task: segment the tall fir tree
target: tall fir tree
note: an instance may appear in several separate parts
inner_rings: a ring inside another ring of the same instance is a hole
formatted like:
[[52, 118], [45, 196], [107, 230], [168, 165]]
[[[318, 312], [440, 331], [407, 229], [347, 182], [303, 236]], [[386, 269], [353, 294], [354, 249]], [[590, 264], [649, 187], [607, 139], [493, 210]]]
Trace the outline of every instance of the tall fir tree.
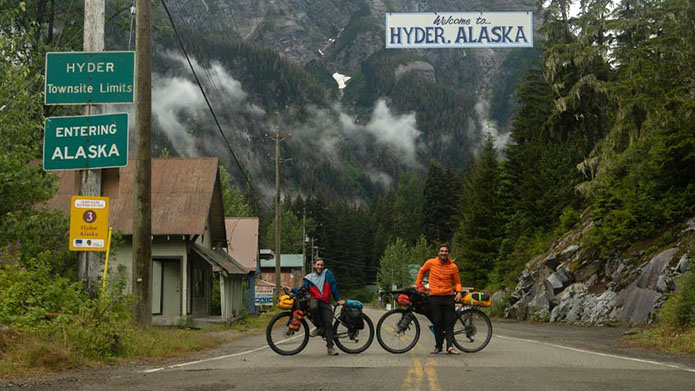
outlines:
[[499, 246], [504, 234], [500, 196], [500, 169], [497, 154], [492, 135], [488, 134], [478, 156], [475, 160], [471, 171], [465, 183], [462, 198], [460, 225], [454, 240], [454, 251], [457, 256], [457, 263], [461, 271], [464, 283], [480, 288], [486, 287], [489, 280], [489, 274], [493, 269]]
[[449, 166], [445, 169], [437, 162], [431, 161], [429, 169], [425, 181], [423, 215], [423, 232], [426, 238], [429, 243], [436, 243], [447, 242], [452, 239], [457, 226], [458, 199], [459, 195], [457, 191], [459, 188], [460, 184], [457, 172]]

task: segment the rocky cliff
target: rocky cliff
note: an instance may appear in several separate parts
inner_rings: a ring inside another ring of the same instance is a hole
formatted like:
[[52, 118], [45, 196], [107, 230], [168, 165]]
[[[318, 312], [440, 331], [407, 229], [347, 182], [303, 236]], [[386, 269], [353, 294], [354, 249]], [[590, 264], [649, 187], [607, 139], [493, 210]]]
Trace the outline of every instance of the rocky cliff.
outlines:
[[[636, 244], [624, 252], [605, 259], [600, 259], [580, 245], [583, 235], [593, 223], [585, 216], [580, 228], [574, 230], [552, 245], [549, 250], [530, 261], [519, 278], [517, 286], [508, 294], [504, 316], [519, 319], [533, 319], [554, 322], [575, 322], [595, 325], [620, 322], [633, 324], [638, 323], [650, 323], [656, 320], [656, 314], [669, 294], [678, 288], [679, 279], [694, 261], [693, 252], [695, 245], [695, 218], [690, 219], [682, 226], [669, 230], [656, 239]], [[504, 297], [503, 292], [497, 292], [497, 298]]]

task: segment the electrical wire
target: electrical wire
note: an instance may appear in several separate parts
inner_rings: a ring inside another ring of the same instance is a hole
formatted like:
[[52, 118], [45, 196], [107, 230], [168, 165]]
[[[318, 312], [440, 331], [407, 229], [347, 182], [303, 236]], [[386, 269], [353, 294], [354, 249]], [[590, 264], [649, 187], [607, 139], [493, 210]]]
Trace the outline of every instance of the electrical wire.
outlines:
[[[212, 115], [220, 134], [222, 137], [227, 147], [235, 162], [246, 182], [254, 193], [259, 194], [249, 179], [245, 171], [233, 150], [223, 131], [219, 121], [201, 84], [197, 74], [193, 66], [179, 34], [170, 12], [166, 4], [165, 0], [160, 0], [163, 6], [169, 19], [180, 46], [184, 54], [198, 86], [204, 98], [208, 108]], [[267, 208], [270, 209], [268, 205], [260, 198], [257, 199]]]

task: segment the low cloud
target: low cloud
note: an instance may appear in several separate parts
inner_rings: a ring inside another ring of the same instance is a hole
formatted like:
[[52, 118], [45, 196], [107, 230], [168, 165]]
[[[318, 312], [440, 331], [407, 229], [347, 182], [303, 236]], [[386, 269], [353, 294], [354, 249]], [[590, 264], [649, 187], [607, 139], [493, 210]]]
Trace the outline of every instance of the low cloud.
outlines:
[[[417, 157], [422, 132], [418, 129], [415, 113], [395, 114], [384, 99], [378, 99], [367, 120], [359, 121], [338, 103], [330, 107], [305, 106], [303, 115], [287, 113], [269, 118], [263, 108], [251, 103], [240, 81], [234, 79], [220, 62], [211, 62], [207, 68], [193, 58], [192, 63], [226, 135], [245, 168], [256, 172], [263, 171], [269, 158], [265, 150], [267, 145], [260, 138], [280, 125], [282, 134], [292, 133], [291, 147], [303, 156], [309, 157], [307, 162], [292, 163], [296, 165], [307, 164], [302, 169], [317, 167], [321, 162], [326, 162], [339, 172], [344, 171], [346, 156], [352, 156], [353, 163], [359, 165], [374, 183], [390, 186], [394, 180], [383, 167], [377, 167], [370, 154], [387, 149], [389, 158], [409, 168], [419, 169], [423, 167]], [[169, 51], [163, 56], [169, 67], [166, 73], [153, 73], [152, 111], [154, 120], [179, 155], [184, 156], [216, 156], [229, 158], [229, 152], [221, 139], [200, 89], [193, 78], [186, 58]], [[214, 81], [215, 89], [211, 87], [210, 80]], [[257, 181], [256, 186], [264, 187]]]
[[[481, 127], [481, 134], [484, 135], [489, 132], [493, 136], [495, 147], [498, 152], [502, 151], [509, 141], [510, 134], [509, 132], [505, 133], [501, 132], [496, 122], [490, 118], [490, 105], [489, 101], [481, 99], [475, 104], [474, 109], [480, 121]], [[484, 141], [484, 138], [480, 139]]]

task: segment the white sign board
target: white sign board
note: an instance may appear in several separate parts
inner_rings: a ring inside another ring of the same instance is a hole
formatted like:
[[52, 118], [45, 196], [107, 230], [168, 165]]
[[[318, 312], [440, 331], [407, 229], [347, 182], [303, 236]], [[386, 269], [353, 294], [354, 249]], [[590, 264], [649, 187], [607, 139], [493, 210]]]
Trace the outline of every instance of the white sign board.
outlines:
[[416, 13], [386, 13], [386, 48], [494, 48], [533, 47], [533, 14], [530, 10], [523, 12], [438, 12]]
[[260, 305], [272, 306], [273, 302], [273, 294], [274, 288], [270, 286], [260, 286], [256, 285], [255, 288], [255, 305]]

